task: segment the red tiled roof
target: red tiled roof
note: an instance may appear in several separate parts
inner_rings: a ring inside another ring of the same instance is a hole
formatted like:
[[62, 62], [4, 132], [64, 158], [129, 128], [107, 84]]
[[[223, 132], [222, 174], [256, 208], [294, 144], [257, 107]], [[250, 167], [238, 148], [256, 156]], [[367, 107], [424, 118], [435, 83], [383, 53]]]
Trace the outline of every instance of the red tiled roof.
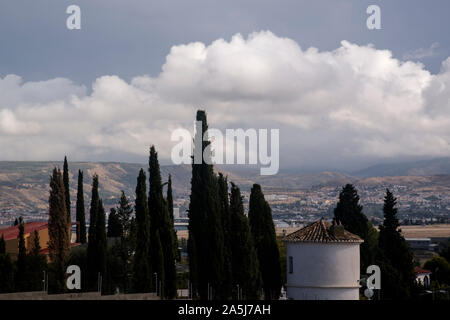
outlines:
[[427, 273], [431, 273], [431, 271], [429, 270], [423, 269], [419, 267], [415, 267], [414, 269], [414, 273], [417, 274]]
[[[326, 243], [334, 243], [338, 242], [355, 243], [359, 243], [364, 241], [360, 237], [351, 233], [344, 229], [342, 225], [334, 225], [328, 222], [321, 219], [299, 230], [284, 237], [283, 241], [290, 242], [303, 242]], [[339, 228], [339, 232], [335, 232], [335, 227]]]
[[[29, 234], [35, 231], [38, 231], [49, 227], [47, 222], [31, 222], [29, 223], [24, 223], [24, 232], [25, 234]], [[11, 226], [11, 227], [0, 229], [0, 239], [3, 233], [3, 235], [5, 240], [9, 240], [17, 238], [19, 234], [19, 230], [18, 226]]]

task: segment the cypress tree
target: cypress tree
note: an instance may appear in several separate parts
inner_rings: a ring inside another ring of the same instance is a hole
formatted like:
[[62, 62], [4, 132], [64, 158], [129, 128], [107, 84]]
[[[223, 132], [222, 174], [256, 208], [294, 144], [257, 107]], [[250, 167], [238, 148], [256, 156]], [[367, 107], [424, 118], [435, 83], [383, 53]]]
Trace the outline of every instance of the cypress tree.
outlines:
[[47, 263], [46, 262], [46, 257], [40, 254], [39, 252], [41, 249], [40, 242], [39, 233], [36, 229], [33, 234], [32, 241], [32, 245], [30, 253], [27, 257], [27, 272], [28, 286], [27, 291], [37, 291], [42, 289], [42, 281], [41, 279], [43, 272], [46, 268]]
[[33, 236], [33, 244], [31, 252], [32, 255], [37, 256], [39, 255], [39, 251], [41, 250], [39, 234], [37, 230], [35, 230]]
[[119, 221], [121, 230], [120, 239], [120, 256], [122, 263], [123, 268], [121, 272], [122, 284], [125, 292], [128, 292], [130, 286], [129, 283], [128, 275], [131, 270], [129, 270], [130, 260], [132, 252], [134, 248], [132, 241], [132, 216], [133, 210], [123, 190], [122, 192], [117, 212], [117, 216]]
[[232, 276], [232, 269], [231, 262], [232, 258], [231, 247], [231, 234], [230, 211], [230, 205], [228, 191], [228, 182], [226, 177], [224, 177], [222, 173], [219, 173], [218, 180], [219, 193], [220, 209], [221, 220], [223, 233], [224, 250], [223, 281], [222, 289], [224, 293], [225, 297], [230, 297], [233, 283]]
[[[190, 277], [192, 287], [192, 291], [194, 298], [199, 296], [202, 299], [206, 299], [210, 296], [215, 299], [226, 299], [226, 292], [223, 292], [224, 274], [223, 270], [224, 262], [224, 242], [220, 211], [219, 192], [217, 178], [213, 171], [213, 167], [210, 160], [211, 154], [204, 154], [205, 148], [210, 144], [206, 132], [208, 128], [206, 114], [203, 110], [197, 111], [196, 120], [201, 123], [201, 130], [197, 130], [194, 141], [194, 154], [192, 168], [191, 191], [189, 209], [189, 233], [188, 246]], [[201, 157], [201, 163], [196, 163], [197, 157]]]
[[[153, 241], [154, 247], [152, 258], [153, 262], [153, 269], [158, 273], [158, 277], [162, 283], [162, 295], [168, 298], [172, 298], [176, 296], [176, 273], [175, 258], [173, 246], [174, 242], [174, 233], [172, 220], [169, 214], [167, 204], [163, 196], [162, 182], [161, 177], [158, 156], [154, 146], [151, 146], [150, 150], [149, 165], [149, 207], [151, 226], [151, 232], [154, 237]], [[162, 252], [162, 261], [159, 253], [160, 249]]]
[[121, 237], [122, 233], [122, 227], [120, 223], [116, 208], [112, 208], [111, 207], [110, 212], [108, 219], [108, 226], [107, 237], [113, 237], [117, 238]]
[[2, 255], [6, 254], [6, 241], [5, 243], [3, 232], [0, 239], [0, 255]]
[[[239, 288], [242, 292], [242, 298], [250, 300], [254, 300], [259, 298], [261, 286], [261, 278], [257, 253], [254, 245], [253, 238], [251, 233], [248, 219], [244, 214], [244, 209], [243, 202], [240, 190], [234, 183], [231, 183], [230, 210], [230, 230], [232, 230], [232, 235], [230, 239], [230, 244], [232, 255], [232, 270], [233, 288]], [[239, 293], [237, 291], [234, 298], [237, 298]]]
[[174, 256], [177, 262], [181, 260], [180, 252], [178, 249], [178, 242], [177, 233], [174, 227], [174, 211], [173, 202], [172, 181], [171, 176], [169, 173], [168, 182], [167, 192], [167, 196], [166, 198], [168, 211], [170, 219], [170, 227], [172, 231], [173, 229], [173, 244]]
[[56, 292], [63, 292], [65, 287], [65, 268], [69, 258], [70, 242], [70, 222], [65, 199], [65, 189], [60, 169], [54, 168], [50, 183], [49, 212], [48, 231], [49, 229], [49, 253], [53, 268], [53, 283], [49, 283], [49, 290]]
[[24, 233], [24, 225], [22, 217], [20, 217], [18, 226], [19, 230], [18, 241], [18, 255], [16, 263], [17, 268], [16, 277], [16, 284], [15, 286], [18, 291], [27, 291], [27, 274], [26, 276], [27, 268], [27, 256], [25, 244]]
[[334, 216], [336, 220], [340, 221], [346, 230], [361, 237], [364, 241], [361, 245], [360, 249], [361, 255], [361, 273], [365, 274], [368, 266], [374, 263], [377, 247], [377, 231], [372, 226], [363, 212], [363, 208], [359, 203], [359, 196], [353, 185], [349, 184], [344, 186], [339, 195], [339, 200], [335, 209], [334, 210]]
[[[97, 254], [96, 260], [96, 269], [97, 275], [99, 272], [103, 280], [106, 276], [107, 250], [106, 224], [106, 215], [102, 200], [100, 198], [99, 203], [99, 208], [97, 216], [96, 229], [96, 234], [97, 246], [96, 250]], [[102, 293], [104, 290], [102, 285]]]
[[149, 292], [152, 285], [152, 271], [150, 263], [150, 222], [146, 190], [146, 176], [144, 170], [141, 169], [137, 180], [135, 205], [136, 225], [136, 248], [134, 258], [134, 267], [133, 271], [134, 289], [137, 292]]
[[71, 213], [71, 204], [70, 199], [69, 172], [67, 159], [66, 155], [64, 159], [63, 172], [63, 180], [65, 192], [66, 209], [69, 217], [69, 221], [71, 221], [71, 217], [70, 219]]
[[[414, 270], [413, 256], [404, 237], [401, 234], [400, 225], [397, 216], [396, 199], [391, 191], [386, 188], [386, 195], [384, 199], [384, 204], [383, 208], [384, 220], [380, 228], [378, 245], [380, 252], [382, 282], [388, 284], [384, 286], [381, 291], [383, 299], [407, 299], [413, 294], [415, 278], [413, 268]], [[391, 283], [396, 283], [395, 288], [389, 285]], [[394, 282], [390, 279], [395, 279]]]
[[13, 264], [10, 257], [6, 252], [6, 243], [4, 239], [4, 235], [2, 233], [0, 240], [0, 271], [1, 269], [0, 276], [0, 293], [4, 293], [13, 292], [14, 288], [14, 281]]
[[97, 260], [98, 254], [97, 250], [98, 248], [97, 225], [99, 210], [100, 202], [98, 188], [98, 175], [94, 174], [93, 178], [92, 187], [92, 191], [90, 207], [90, 223], [88, 233], [88, 241], [87, 260], [88, 276], [87, 278], [88, 282], [88, 286], [90, 290], [97, 290], [98, 282]]
[[76, 218], [77, 226], [76, 224], [77, 232], [77, 238], [76, 242], [82, 244], [86, 243], [86, 229], [85, 210], [84, 201], [83, 178], [83, 173], [80, 169], [78, 172], [78, 187], [77, 191], [76, 214]]
[[275, 229], [269, 204], [265, 200], [260, 185], [254, 184], [251, 191], [249, 206], [249, 219], [251, 230], [258, 256], [260, 270], [265, 299], [270, 300], [279, 298], [282, 283], [281, 276], [280, 255], [276, 239]]

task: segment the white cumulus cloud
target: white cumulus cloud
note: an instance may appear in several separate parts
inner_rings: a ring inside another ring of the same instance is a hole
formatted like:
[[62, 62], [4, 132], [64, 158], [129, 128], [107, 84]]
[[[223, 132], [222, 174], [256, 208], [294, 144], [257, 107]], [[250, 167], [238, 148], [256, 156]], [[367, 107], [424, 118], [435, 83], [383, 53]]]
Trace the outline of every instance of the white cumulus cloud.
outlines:
[[100, 76], [92, 85], [92, 92], [88, 95], [86, 88], [75, 84], [68, 79], [55, 79], [38, 82], [25, 82], [15, 74], [0, 78], [0, 160], [33, 160], [60, 159], [67, 153], [72, 160], [94, 160], [135, 161], [146, 158], [149, 144], [155, 144], [162, 158], [169, 159], [171, 150], [175, 143], [170, 141], [171, 132], [180, 126], [192, 130], [196, 108], [207, 109], [211, 128], [280, 128], [281, 166], [319, 165], [342, 168], [369, 159], [381, 159], [422, 156], [450, 156], [450, 58], [444, 61], [440, 74], [431, 74], [421, 63], [398, 60], [387, 50], [378, 50], [371, 45], [359, 45], [344, 41], [334, 51], [320, 51], [315, 48], [304, 48], [291, 39], [279, 37], [268, 31], [252, 33], [246, 38], [237, 33], [228, 41], [220, 38], [208, 45], [199, 42], [173, 46], [159, 75], [153, 77], [146, 75], [137, 76], [128, 82], [115, 75]]

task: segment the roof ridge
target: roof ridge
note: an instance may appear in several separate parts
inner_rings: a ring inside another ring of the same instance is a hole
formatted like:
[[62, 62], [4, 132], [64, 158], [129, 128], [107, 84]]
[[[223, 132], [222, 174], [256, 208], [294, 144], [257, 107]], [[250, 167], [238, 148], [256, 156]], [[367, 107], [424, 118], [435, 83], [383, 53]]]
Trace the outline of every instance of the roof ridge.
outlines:
[[[333, 225], [322, 218], [284, 237], [282, 241], [303, 242], [317, 242], [332, 243], [336, 242], [343, 243], [350, 243], [354, 242], [359, 243], [364, 241], [360, 237], [356, 235], [351, 233], [344, 229], [344, 233], [335, 234], [331, 228]], [[344, 226], [340, 225], [342, 228]]]

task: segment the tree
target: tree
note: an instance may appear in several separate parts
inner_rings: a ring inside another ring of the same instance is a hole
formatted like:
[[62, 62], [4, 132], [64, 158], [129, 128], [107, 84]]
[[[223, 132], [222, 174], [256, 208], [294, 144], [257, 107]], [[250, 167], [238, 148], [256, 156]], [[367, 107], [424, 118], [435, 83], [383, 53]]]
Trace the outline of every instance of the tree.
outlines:
[[18, 226], [19, 230], [18, 239], [18, 255], [16, 263], [17, 269], [15, 276], [16, 278], [15, 282], [16, 282], [15, 286], [18, 291], [27, 291], [27, 255], [24, 236], [24, 223], [22, 217], [20, 217]]
[[33, 234], [33, 245], [31, 250], [31, 254], [35, 256], [38, 256], [41, 249], [40, 242], [39, 234], [37, 230], [35, 230]]
[[60, 169], [54, 168], [50, 183], [49, 212], [48, 230], [49, 234], [49, 249], [50, 259], [52, 263], [52, 284], [49, 280], [49, 290], [55, 292], [64, 292], [65, 268], [69, 258], [70, 242], [70, 222], [65, 199], [65, 189]]
[[249, 219], [251, 230], [258, 256], [259, 264], [262, 280], [262, 284], [265, 299], [269, 300], [274, 299], [278, 299], [281, 291], [281, 268], [279, 259], [280, 255], [276, 239], [275, 228], [273, 222], [270, 206], [264, 198], [260, 185], [254, 184], [251, 190], [249, 205]]
[[[100, 273], [102, 279], [106, 276], [107, 262], [107, 248], [106, 225], [106, 215], [102, 200], [100, 198], [99, 203], [99, 208], [97, 216], [96, 229], [96, 236], [97, 246], [96, 251], [97, 255], [96, 260], [96, 270], [97, 274]], [[103, 287], [102, 288], [102, 292], [104, 292]]]
[[344, 186], [339, 195], [339, 200], [335, 209], [334, 210], [334, 216], [337, 221], [340, 221], [346, 230], [362, 238], [364, 241], [361, 245], [360, 249], [361, 255], [361, 265], [360, 263], [361, 273], [365, 274], [367, 267], [374, 263], [377, 247], [377, 233], [363, 212], [363, 208], [359, 203], [359, 197], [356, 190], [353, 185], [349, 184]]
[[424, 268], [432, 272], [431, 277], [432, 281], [436, 282], [437, 286], [444, 285], [450, 285], [450, 264], [444, 257], [436, 256], [431, 259], [425, 262]]
[[112, 208], [111, 207], [110, 212], [108, 219], [108, 228], [107, 237], [112, 237], [117, 238], [121, 237], [122, 233], [122, 227], [120, 223], [116, 208]]
[[65, 192], [65, 196], [66, 206], [67, 213], [69, 217], [69, 221], [71, 221], [71, 217], [70, 219], [71, 213], [71, 208], [70, 195], [69, 176], [69, 172], [67, 159], [66, 155], [64, 159], [63, 172], [63, 180]]
[[0, 271], [1, 269], [0, 276], [0, 293], [4, 293], [13, 292], [14, 288], [14, 279], [13, 264], [10, 257], [6, 252], [6, 244], [4, 239], [4, 235], [2, 233], [0, 240]]
[[92, 191], [90, 207], [90, 223], [88, 233], [87, 269], [88, 276], [87, 278], [89, 290], [96, 290], [98, 286], [98, 266], [97, 262], [98, 252], [97, 253], [98, 248], [97, 225], [99, 211], [100, 205], [100, 201], [98, 189], [98, 175], [94, 174], [93, 178], [92, 187]]
[[169, 174], [167, 186], [167, 194], [166, 199], [168, 211], [170, 219], [170, 227], [172, 231], [173, 229], [173, 246], [174, 254], [176, 261], [180, 261], [181, 257], [180, 255], [180, 251], [178, 249], [178, 242], [177, 233], [174, 227], [174, 210], [173, 201], [172, 182], [171, 175]]
[[120, 225], [121, 234], [120, 235], [120, 258], [122, 262], [122, 268], [119, 275], [121, 278], [122, 286], [125, 292], [128, 292], [130, 286], [129, 281], [128, 275], [130, 271], [130, 259], [135, 246], [133, 245], [132, 236], [132, 216], [133, 210], [123, 190], [119, 202], [119, 206], [117, 210], [117, 217], [119, 221]]
[[80, 169], [78, 172], [78, 187], [77, 191], [76, 212], [76, 218], [77, 226], [76, 224], [77, 232], [77, 238], [76, 242], [83, 244], [86, 243], [86, 230], [85, 209], [84, 202], [83, 179], [83, 173]]
[[[254, 246], [253, 238], [250, 229], [248, 219], [244, 214], [244, 209], [243, 202], [240, 190], [234, 183], [231, 183], [230, 210], [230, 230], [232, 230], [232, 235], [230, 239], [233, 287], [238, 288], [242, 291], [242, 297], [245, 299], [254, 300], [259, 298], [261, 287], [261, 278], [258, 259], [257, 252]], [[237, 297], [236, 293], [234, 296]]]
[[39, 232], [36, 229], [33, 234], [32, 240], [32, 244], [30, 252], [27, 256], [27, 291], [35, 291], [42, 290], [42, 279], [43, 271], [47, 269], [47, 264], [45, 256], [40, 254], [41, 247], [40, 244]]
[[213, 167], [210, 163], [211, 154], [204, 152], [210, 143], [206, 132], [208, 128], [206, 115], [205, 111], [197, 110], [196, 120], [201, 123], [201, 130], [197, 130], [194, 141], [194, 154], [196, 155], [193, 159], [201, 158], [201, 163], [197, 163], [193, 161], [192, 167], [191, 190], [189, 209], [189, 231], [188, 248], [190, 277], [192, 288], [193, 296], [203, 299], [210, 297], [217, 299], [226, 299], [226, 292], [223, 292], [224, 274], [223, 270], [224, 262], [224, 240], [220, 212], [219, 192], [217, 178], [213, 171]]
[[223, 282], [222, 289], [226, 297], [231, 296], [232, 284], [233, 284], [232, 275], [232, 264], [231, 239], [231, 231], [232, 233], [230, 218], [230, 205], [228, 191], [228, 182], [226, 177], [224, 177], [222, 173], [219, 173], [218, 179], [220, 210], [221, 221], [223, 233], [224, 256], [223, 275]]
[[[172, 298], [176, 296], [176, 276], [175, 255], [173, 246], [174, 244], [174, 232], [172, 219], [170, 217], [167, 204], [163, 196], [162, 182], [158, 157], [155, 147], [151, 146], [150, 150], [149, 165], [149, 206], [151, 229], [151, 234], [155, 236], [152, 238], [153, 248], [152, 252], [153, 268], [158, 274], [158, 278], [162, 283], [162, 296], [168, 298]], [[159, 254], [161, 250], [162, 256]]]
[[[396, 279], [397, 285], [391, 292], [388, 288], [384, 288], [381, 292], [384, 299], [407, 299], [412, 295], [415, 282], [413, 256], [404, 237], [401, 234], [400, 225], [397, 216], [396, 199], [388, 188], [386, 190], [386, 195], [384, 199], [384, 204], [383, 209], [384, 219], [383, 223], [380, 227], [378, 246], [380, 252], [380, 256], [379, 260], [386, 260], [382, 265], [390, 265], [396, 272], [390, 277]], [[382, 273], [382, 283], [387, 283], [383, 277], [388, 278], [389, 276], [388, 266]]]
[[5, 243], [3, 232], [2, 235], [0, 239], [0, 255], [5, 254], [6, 254], [6, 241]]
[[440, 243], [439, 255], [444, 258], [450, 263], [450, 238], [447, 239], [447, 240]]
[[152, 285], [152, 271], [150, 263], [150, 222], [147, 197], [146, 192], [146, 176], [144, 170], [142, 168], [137, 179], [135, 207], [136, 223], [136, 248], [134, 258], [133, 280], [134, 284], [134, 290], [137, 292], [149, 292]]

